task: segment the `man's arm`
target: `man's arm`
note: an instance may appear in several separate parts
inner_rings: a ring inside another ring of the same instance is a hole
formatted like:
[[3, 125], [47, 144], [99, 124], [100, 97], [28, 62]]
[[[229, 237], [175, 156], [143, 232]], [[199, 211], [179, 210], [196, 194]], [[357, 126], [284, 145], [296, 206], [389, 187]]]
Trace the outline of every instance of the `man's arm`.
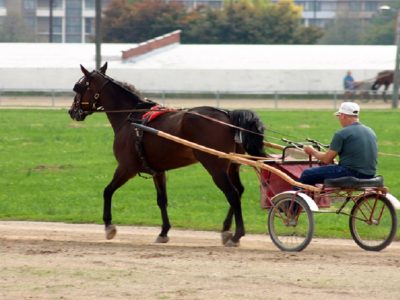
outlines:
[[313, 156], [322, 162], [326, 164], [330, 164], [333, 163], [334, 159], [337, 155], [337, 152], [334, 151], [330, 149], [326, 152], [320, 152], [315, 149], [311, 146], [304, 146], [303, 148], [304, 152], [308, 154]]

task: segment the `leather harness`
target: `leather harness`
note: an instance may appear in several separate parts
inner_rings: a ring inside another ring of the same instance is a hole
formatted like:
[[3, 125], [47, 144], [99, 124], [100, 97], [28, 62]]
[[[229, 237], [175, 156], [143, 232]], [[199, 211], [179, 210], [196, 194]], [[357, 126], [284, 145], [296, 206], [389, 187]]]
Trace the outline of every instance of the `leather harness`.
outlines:
[[[143, 141], [144, 131], [135, 126], [134, 125], [134, 132], [136, 137], [135, 142], [135, 148], [138, 154], [140, 160], [142, 164], [142, 169], [153, 177], [159, 173], [159, 172], [152, 167], [148, 161], [144, 148]], [[161, 107], [157, 105], [153, 106], [149, 112], [153, 111], [154, 114], [149, 113], [138, 115], [134, 113], [131, 113], [128, 118], [129, 122], [148, 126], [149, 122], [153, 120], [160, 115], [172, 111], [177, 111], [174, 109], [167, 109]], [[146, 178], [148, 177], [143, 177], [139, 171], [139, 176]]]

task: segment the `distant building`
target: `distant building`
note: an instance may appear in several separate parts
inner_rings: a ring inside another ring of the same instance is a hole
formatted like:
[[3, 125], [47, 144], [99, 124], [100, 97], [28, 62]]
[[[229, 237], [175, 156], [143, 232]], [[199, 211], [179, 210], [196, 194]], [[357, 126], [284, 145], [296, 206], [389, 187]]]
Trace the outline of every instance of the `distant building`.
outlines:
[[[399, 1], [393, 0], [386, 1], [370, 0], [295, 0], [295, 3], [303, 7], [303, 21], [306, 26], [313, 25], [324, 27], [330, 23], [334, 19], [341, 17], [349, 17], [359, 19], [362, 21], [370, 19], [375, 14], [379, 11], [379, 7], [383, 5], [392, 5]], [[272, 2], [276, 2], [279, 0], [272, 0]]]
[[[94, 18], [95, 20], [95, 0], [4, 0], [0, 0], [0, 27], [4, 22], [6, 16], [13, 16], [22, 19], [24, 24], [30, 28], [35, 36], [35, 42], [49, 42], [50, 24], [50, 2], [53, 2], [52, 35], [53, 42], [72, 43], [79, 43], [92, 42], [94, 37], [95, 31]], [[103, 8], [111, 1], [109, 0], [102, 0], [102, 4]]]

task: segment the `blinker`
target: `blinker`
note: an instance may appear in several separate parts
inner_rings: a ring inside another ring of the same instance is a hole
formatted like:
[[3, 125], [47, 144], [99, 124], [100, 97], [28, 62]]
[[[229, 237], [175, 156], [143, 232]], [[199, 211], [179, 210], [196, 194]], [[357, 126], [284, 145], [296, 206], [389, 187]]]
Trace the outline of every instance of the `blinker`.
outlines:
[[85, 93], [86, 87], [78, 83], [76, 85], [75, 83], [73, 90], [74, 92], [82, 94], [84, 91]]

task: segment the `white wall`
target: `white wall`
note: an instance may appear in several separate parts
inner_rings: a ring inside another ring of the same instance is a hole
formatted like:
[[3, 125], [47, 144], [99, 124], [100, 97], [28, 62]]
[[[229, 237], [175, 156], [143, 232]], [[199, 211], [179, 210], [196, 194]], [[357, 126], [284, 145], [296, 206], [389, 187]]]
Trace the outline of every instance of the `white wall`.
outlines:
[[[194, 92], [199, 91], [218, 92], [252, 92], [256, 93], [269, 92], [301, 92], [342, 91], [342, 78], [350, 68], [356, 81], [374, 78], [379, 71], [394, 68], [396, 46], [344, 46], [304, 45], [187, 45], [175, 44], [128, 61], [121, 60], [121, 51], [130, 49], [133, 45], [123, 44], [103, 44], [102, 49], [103, 61], [109, 60], [108, 73], [113, 78], [133, 84], [141, 91], [171, 91]], [[95, 65], [95, 44], [0, 43], [0, 89], [11, 90], [71, 90], [76, 81], [82, 76], [79, 65], [83, 65], [90, 71]]]
[[[217, 92], [248, 92], [261, 93], [266, 92], [270, 93], [277, 92], [320, 92], [342, 90], [342, 80], [348, 70], [185, 70], [179, 69], [175, 70], [143, 69], [109, 68], [107, 74], [117, 80], [129, 82], [142, 91], [171, 91], [194, 92], [198, 91]], [[55, 69], [51, 68], [32, 68], [0, 69], [0, 89], [11, 90], [71, 90], [73, 86], [82, 75], [78, 64], [76, 68]], [[356, 80], [369, 79], [375, 77], [379, 70], [353, 70], [353, 74]]]
[[47, 90], [71, 90], [74, 84], [82, 75], [82, 74], [78, 66], [76, 69], [60, 69], [38, 68], [27, 68], [5, 69], [0, 69], [0, 89], [7, 90], [32, 90], [36, 91]]

